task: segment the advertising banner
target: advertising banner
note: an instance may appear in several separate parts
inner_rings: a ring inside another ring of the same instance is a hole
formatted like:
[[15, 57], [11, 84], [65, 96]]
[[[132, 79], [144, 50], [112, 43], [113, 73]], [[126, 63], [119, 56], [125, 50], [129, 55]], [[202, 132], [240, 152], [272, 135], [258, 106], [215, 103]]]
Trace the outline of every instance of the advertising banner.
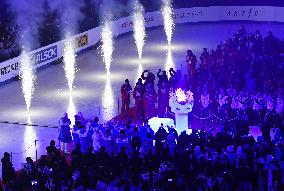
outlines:
[[[213, 6], [209, 7], [198, 7], [178, 9], [174, 10], [173, 16], [175, 23], [182, 23], [210, 21], [228, 21], [232, 20], [247, 21], [284, 22], [284, 7], [256, 6]], [[32, 52], [32, 59], [36, 68], [40, 67], [56, 60], [62, 57], [64, 49], [64, 41], [61, 41], [39, 49]], [[84, 50], [94, 45], [100, 41], [101, 37], [102, 26], [100, 26], [80, 34], [74, 36], [76, 47], [76, 52]], [[11, 79], [19, 74], [19, 57], [0, 63], [0, 84], [5, 81]], [[113, 21], [112, 25], [113, 29], [113, 33], [115, 36], [133, 31], [133, 16], [130, 16]], [[163, 20], [161, 12], [149, 12], [144, 15], [146, 28], [163, 25]]]

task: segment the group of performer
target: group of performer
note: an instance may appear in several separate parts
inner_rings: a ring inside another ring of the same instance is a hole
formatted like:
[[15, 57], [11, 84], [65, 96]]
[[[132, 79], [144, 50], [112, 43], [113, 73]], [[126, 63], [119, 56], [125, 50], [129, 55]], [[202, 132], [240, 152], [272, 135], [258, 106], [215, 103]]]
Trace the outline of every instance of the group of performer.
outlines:
[[[197, 58], [191, 50], [187, 51], [185, 60], [188, 71], [182, 74], [181, 70], [158, 71], [156, 75], [151, 71], [145, 70], [136, 84], [133, 91], [128, 80], [121, 86], [122, 106], [122, 113], [128, 112], [131, 96], [133, 96], [135, 105], [135, 116], [139, 119], [148, 119], [154, 116], [158, 116], [162, 117], [167, 116], [169, 109], [169, 91], [179, 88], [192, 91], [194, 95], [194, 107], [192, 113], [201, 118], [214, 115], [223, 120], [228, 120], [236, 117], [241, 120], [246, 120], [253, 124], [263, 123], [271, 115], [275, 116], [283, 120], [284, 73], [284, 69], [278, 61], [281, 51], [279, 47], [279, 42], [270, 31], [267, 37], [263, 38], [258, 30], [252, 34], [248, 34], [243, 25], [240, 30], [231, 38], [219, 44], [215, 50], [209, 50], [205, 47], [200, 56], [200, 62], [197, 62]], [[155, 79], [158, 79], [156, 91], [155, 88]]]
[[250, 124], [257, 124], [262, 123], [264, 119], [267, 114], [274, 114], [281, 118], [283, 117], [283, 111], [284, 97], [283, 90], [279, 90], [276, 96], [275, 94], [267, 93], [242, 91], [238, 92], [232, 88], [228, 88], [226, 91], [224, 88], [220, 88], [218, 93], [210, 93], [207, 87], [204, 87], [201, 94], [199, 99], [194, 99], [199, 101], [199, 105], [197, 102], [195, 109], [199, 106], [200, 112], [200, 117], [203, 118], [210, 115], [214, 113], [224, 120], [230, 120], [229, 115], [233, 113], [231, 116], [235, 116], [243, 120], [249, 120]]
[[[156, 77], [150, 70], [144, 70], [141, 76], [138, 80], [133, 90], [127, 79], [126, 79], [124, 84], [121, 87], [122, 108], [121, 111], [122, 113], [129, 112], [129, 107], [131, 96], [132, 95], [134, 99], [135, 105], [134, 110], [135, 108], [135, 115], [138, 120], [149, 119], [157, 114], [157, 111], [159, 116], [165, 116], [168, 109], [169, 103], [169, 81], [165, 71], [159, 70], [157, 74], [158, 82], [158, 92], [156, 92], [155, 87], [155, 81]], [[155, 107], [158, 103], [158, 109]], [[172, 73], [173, 77], [176, 74]], [[174, 72], [172, 69], [171, 72]]]
[[216, 49], [208, 51], [205, 47], [200, 56], [200, 63], [197, 64], [197, 58], [190, 49], [187, 52], [185, 61], [187, 66], [187, 72], [188, 78], [191, 84], [190, 87], [194, 93], [196, 103], [194, 109], [198, 110], [200, 118], [204, 118], [213, 114], [222, 119], [228, 120], [231, 112], [240, 119], [249, 121], [251, 125], [265, 122], [271, 116], [278, 118], [283, 121], [284, 70], [283, 63], [281, 63], [281, 56], [283, 52], [283, 41], [279, 41], [270, 30], [267, 36], [263, 38], [259, 30], [254, 33], [249, 34], [243, 25], [241, 27], [232, 37], [218, 44]]

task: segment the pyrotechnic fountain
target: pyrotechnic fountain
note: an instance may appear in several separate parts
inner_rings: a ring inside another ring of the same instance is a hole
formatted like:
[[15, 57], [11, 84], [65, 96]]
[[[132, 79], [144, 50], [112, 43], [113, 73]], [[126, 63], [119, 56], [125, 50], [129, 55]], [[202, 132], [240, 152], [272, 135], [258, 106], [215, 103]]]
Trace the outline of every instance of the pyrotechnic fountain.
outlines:
[[64, 43], [64, 56], [63, 54], [64, 60], [64, 65], [65, 75], [67, 79], [69, 90], [71, 92], [72, 92], [74, 79], [75, 77], [76, 68], [75, 64], [76, 60], [75, 47], [75, 42], [73, 39], [69, 38], [68, 37]]
[[24, 97], [26, 105], [26, 108], [29, 114], [31, 102], [34, 91], [34, 83], [36, 78], [34, 74], [33, 73], [33, 68], [32, 66], [30, 53], [25, 53], [27, 52], [23, 51], [20, 57], [20, 77], [22, 80], [22, 90]]
[[104, 91], [102, 99], [102, 103], [103, 109], [102, 113], [103, 115], [102, 117], [104, 121], [110, 120], [115, 114], [115, 104], [112, 90], [111, 86], [110, 77], [109, 74], [106, 79], [106, 82]]
[[167, 37], [168, 45], [170, 46], [171, 44], [173, 32], [175, 25], [173, 18], [173, 9], [171, 4], [171, 0], [163, 0], [163, 4], [164, 3], [162, 7], [162, 12], [164, 24], [164, 29]]
[[168, 47], [167, 60], [165, 68], [166, 71], [168, 72], [170, 68], [174, 68], [174, 66], [171, 49], [171, 44], [173, 32], [175, 25], [174, 21], [173, 20], [173, 11], [171, 3], [171, 0], [163, 0], [162, 12], [164, 24], [164, 29], [167, 37]]
[[111, 74], [110, 73], [110, 67], [112, 59], [113, 49], [114, 51], [113, 44], [113, 35], [111, 26], [111, 22], [109, 21], [105, 21], [103, 27], [101, 37], [102, 35], [102, 52], [103, 60], [105, 64], [105, 68], [107, 72], [107, 75]]
[[65, 75], [67, 79], [69, 90], [69, 101], [68, 110], [67, 112], [71, 120], [71, 124], [73, 125], [75, 124], [74, 117], [73, 117], [76, 113], [75, 106], [73, 102], [73, 97], [72, 93], [74, 80], [75, 78], [76, 69], [75, 62], [76, 64], [75, 41], [71, 38], [66, 38], [65, 42], [64, 43], [64, 65]]
[[168, 77], [170, 77], [169, 71], [170, 69], [171, 68], [175, 69], [175, 65], [173, 59], [171, 49], [172, 48], [168, 47], [167, 57], [165, 69], [167, 72]]
[[145, 29], [144, 10], [143, 6], [137, 1], [135, 2], [134, 13], [134, 37], [137, 48], [138, 55], [141, 62], [143, 52], [143, 48], [145, 43], [146, 34]]
[[145, 28], [144, 11], [144, 7], [137, 1], [135, 1], [134, 12], [134, 37], [136, 45], [139, 58], [139, 65], [136, 82], [141, 75], [143, 70], [142, 65], [142, 59], [143, 49], [145, 42], [146, 35]]
[[113, 43], [113, 36], [110, 18], [112, 17], [109, 15], [108, 19], [105, 21], [103, 27], [101, 37], [102, 35], [102, 51], [101, 51], [104, 63], [105, 63], [105, 68], [107, 73], [106, 78], [106, 82], [104, 92], [102, 99], [103, 113], [103, 120], [107, 121], [111, 119], [114, 115], [114, 102], [110, 79], [110, 68], [112, 60], [112, 55], [114, 50]]

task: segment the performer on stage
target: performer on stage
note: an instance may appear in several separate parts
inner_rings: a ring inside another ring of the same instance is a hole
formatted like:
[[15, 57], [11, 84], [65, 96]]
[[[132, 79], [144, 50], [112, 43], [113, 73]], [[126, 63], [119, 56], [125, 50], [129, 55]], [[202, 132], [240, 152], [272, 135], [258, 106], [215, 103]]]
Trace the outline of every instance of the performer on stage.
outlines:
[[146, 119], [149, 119], [155, 116], [155, 104], [157, 100], [157, 95], [155, 90], [153, 86], [149, 83], [146, 86], [146, 90], [143, 96], [145, 112], [145, 115]]
[[193, 51], [189, 50], [187, 52], [186, 59], [187, 67], [188, 75], [193, 75], [195, 71], [196, 64], [197, 60], [196, 62], [196, 56], [191, 52]]
[[164, 82], [163, 82], [160, 87], [158, 91], [158, 116], [161, 117], [165, 117], [166, 115], [167, 110], [169, 106], [169, 92], [168, 85]]
[[265, 97], [266, 101], [266, 105], [267, 111], [272, 111], [274, 109], [275, 105], [275, 101], [272, 94], [270, 93], [268, 93]]
[[225, 90], [222, 88], [220, 88], [219, 97], [218, 96], [219, 109], [218, 107], [219, 113], [220, 113], [222, 118], [226, 118], [226, 114], [228, 113], [228, 109], [229, 105], [228, 98], [229, 98], [226, 94]]
[[240, 118], [243, 120], [247, 120], [248, 118], [246, 110], [247, 108], [248, 96], [247, 98], [246, 92], [242, 91], [240, 91], [238, 101], [239, 110]]
[[284, 101], [283, 92], [284, 91], [280, 90], [278, 91], [278, 95], [276, 103], [276, 111], [282, 118], [283, 114], [283, 107]]
[[232, 87], [232, 86], [231, 84], [230, 88], [227, 89], [227, 92], [229, 97], [231, 101], [231, 104], [229, 105], [230, 109], [234, 110], [237, 109], [238, 106], [237, 105], [238, 99], [237, 101], [238, 94], [236, 90]]
[[163, 84], [161, 83], [166, 83], [167, 85], [168, 81], [168, 78], [166, 72], [167, 71], [162, 71], [160, 68], [158, 72], [157, 71], [158, 84], [158, 88], [161, 88], [159, 87]]
[[64, 115], [60, 120], [60, 131], [58, 139], [60, 142], [60, 146], [62, 151], [66, 153], [68, 152], [68, 144], [72, 142], [72, 139], [70, 129], [71, 121], [68, 117], [68, 114], [66, 113], [64, 113]]
[[203, 90], [203, 92], [200, 97], [201, 109], [201, 111], [202, 115], [204, 111], [208, 111], [205, 113], [209, 112], [209, 106], [212, 101], [210, 98], [210, 96], [208, 92], [207, 87], [204, 87]]
[[144, 118], [144, 106], [143, 99], [144, 89], [142, 84], [138, 82], [137, 81], [135, 88], [134, 87], [133, 97], [135, 101], [135, 113], [136, 119], [141, 120]]
[[122, 106], [121, 111], [123, 113], [124, 113], [129, 111], [130, 97], [130, 96], [132, 89], [131, 84], [130, 86], [129, 81], [127, 78], [125, 81], [125, 85], [124, 83], [121, 87]]
[[262, 96], [258, 91], [256, 94], [252, 96], [253, 103], [252, 107], [253, 111], [253, 120], [252, 120], [254, 124], [258, 124], [258, 123], [262, 122], [261, 114], [262, 106], [265, 104]]
[[207, 49], [208, 48], [203, 48], [203, 51], [200, 57], [201, 64], [200, 65], [200, 70], [203, 71], [204, 71], [207, 65], [209, 58], [209, 53]]
[[[201, 109], [200, 108], [201, 117], [204, 118], [209, 117], [209, 116], [211, 112], [210, 110], [211, 110], [210, 106], [212, 102], [211, 98], [207, 89], [207, 87], [205, 87], [204, 86], [203, 91], [200, 97]], [[207, 120], [203, 119], [205, 120], [201, 120], [201, 125], [203, 126], [207, 124], [208, 124], [208, 121], [209, 123], [211, 119], [205, 119]]]
[[[147, 84], [151, 84], [153, 88], [154, 86], [155, 76], [152, 72], [148, 70], [144, 70], [141, 76], [141, 77], [144, 81], [144, 84], [146, 88]], [[144, 75], [147, 74], [146, 76]]]

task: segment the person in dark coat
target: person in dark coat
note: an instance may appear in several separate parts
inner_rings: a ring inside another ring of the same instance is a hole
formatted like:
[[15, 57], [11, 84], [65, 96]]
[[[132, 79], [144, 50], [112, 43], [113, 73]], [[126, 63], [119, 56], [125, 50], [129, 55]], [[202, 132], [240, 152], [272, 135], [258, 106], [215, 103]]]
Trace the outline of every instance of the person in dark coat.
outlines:
[[129, 85], [129, 81], [130, 80], [126, 79], [124, 84], [121, 87], [121, 91], [122, 105], [121, 112], [124, 113], [129, 111], [130, 98], [130, 94], [132, 90], [132, 88], [130, 84]]
[[143, 95], [144, 93], [143, 88], [143, 84], [142, 84], [138, 82], [137, 82], [135, 87], [134, 90], [133, 95], [135, 102], [135, 114], [136, 118], [140, 120], [143, 119], [144, 115], [144, 108]]
[[14, 170], [12, 162], [10, 160], [10, 154], [6, 152], [5, 151], [4, 156], [1, 160], [2, 164], [2, 179], [5, 185], [6, 184], [7, 184], [13, 180], [15, 176], [15, 170]]
[[157, 74], [158, 80], [159, 78], [158, 82], [158, 86], [160, 89], [160, 86], [164, 83], [168, 84], [166, 83], [168, 83], [168, 78], [166, 72], [167, 71], [162, 71], [160, 68]]
[[163, 124], [162, 123], [155, 135], [155, 139], [156, 141], [155, 145], [156, 153], [160, 153], [163, 149], [167, 139], [167, 135], [168, 135], [164, 127], [163, 128]]
[[64, 116], [61, 118], [60, 123], [60, 131], [58, 139], [60, 142], [61, 150], [65, 152], [68, 152], [68, 144], [72, 142], [72, 138], [70, 128], [71, 122], [69, 118], [67, 113], [64, 113]]
[[147, 84], [146, 86], [146, 90], [144, 94], [143, 101], [144, 101], [145, 115], [146, 119], [149, 119], [155, 116], [156, 113], [155, 108], [155, 104], [157, 99], [157, 95], [155, 90], [151, 84]]
[[[148, 70], [144, 70], [141, 76], [141, 77], [144, 81], [145, 88], [148, 84], [151, 84], [152, 87], [154, 87], [155, 76], [152, 72]], [[148, 75], [145, 75], [146, 74]]]
[[158, 116], [161, 117], [165, 117], [166, 115], [167, 110], [169, 106], [169, 90], [167, 84], [163, 82], [159, 88], [158, 93]]

